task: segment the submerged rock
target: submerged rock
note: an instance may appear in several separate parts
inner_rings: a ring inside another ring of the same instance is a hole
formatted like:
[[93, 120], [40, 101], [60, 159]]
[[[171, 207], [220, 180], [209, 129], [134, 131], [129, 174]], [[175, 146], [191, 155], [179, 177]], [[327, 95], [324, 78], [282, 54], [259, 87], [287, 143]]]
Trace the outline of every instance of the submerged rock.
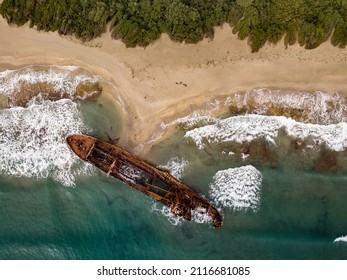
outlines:
[[3, 109], [8, 107], [9, 105], [9, 101], [7, 96], [0, 94], [0, 109]]
[[323, 171], [336, 171], [336, 170], [338, 166], [338, 157], [339, 153], [335, 151], [332, 151], [328, 149], [325, 147], [324, 146], [321, 150], [320, 155], [318, 159], [314, 164], [313, 169], [320, 172]]
[[326, 125], [320, 125], [301, 123], [285, 117], [253, 115], [244, 115], [219, 120], [214, 124], [208, 125], [192, 129], [186, 132], [185, 135], [187, 142], [195, 144], [198, 156], [206, 159], [213, 164], [213, 160], [221, 160], [238, 159], [248, 164], [267, 164], [271, 166], [280, 165], [309, 170], [310, 169], [318, 171], [335, 171], [347, 169], [340, 158], [343, 154], [347, 153], [347, 123], [343, 122], [338, 124]]
[[93, 100], [100, 96], [102, 92], [102, 86], [97, 82], [88, 82], [79, 84], [74, 91], [69, 90], [62, 88], [57, 91], [56, 85], [49, 82], [34, 83], [36, 84], [28, 83], [22, 83], [19, 88], [20, 89], [9, 96], [9, 103], [10, 107], [15, 107], [17, 106], [26, 107], [30, 101], [37, 96], [40, 95], [46, 100], [55, 101], [62, 99], [81, 100]]
[[346, 97], [335, 93], [317, 91], [313, 93], [293, 91], [283, 90], [273, 90], [261, 88], [259, 89], [253, 89], [249, 91], [238, 93], [228, 97], [225, 103], [231, 116], [250, 114], [257, 114], [269, 116], [282, 116], [293, 119], [299, 122], [318, 124], [330, 124], [342, 122], [347, 120], [347, 101]]
[[0, 72], [0, 94], [4, 95], [8, 97], [10, 107], [20, 106], [23, 107], [27, 107], [29, 102], [37, 96], [41, 96], [45, 100], [55, 101], [60, 99], [83, 100], [88, 100], [97, 98], [102, 92], [102, 87], [100, 83], [100, 77], [92, 75], [83, 70], [73, 66], [30, 66], [21, 69], [13, 70], [7, 70]]
[[82, 83], [77, 86], [75, 94], [74, 93], [73, 98], [78, 99], [84, 100], [88, 99], [87, 100], [95, 99], [100, 96], [103, 90], [101, 86], [98, 82], [90, 83], [92, 82], [85, 82], [87, 83]]

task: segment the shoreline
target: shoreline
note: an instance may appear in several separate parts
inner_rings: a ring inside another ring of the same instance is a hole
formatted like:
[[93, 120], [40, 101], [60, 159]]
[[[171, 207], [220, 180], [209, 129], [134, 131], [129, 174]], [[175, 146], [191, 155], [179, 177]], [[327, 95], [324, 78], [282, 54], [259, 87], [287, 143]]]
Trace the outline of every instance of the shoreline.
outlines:
[[[123, 103], [125, 137], [121, 138], [120, 144], [133, 149], [148, 141], [159, 132], [160, 125], [163, 121], [167, 123], [184, 116], [204, 105], [207, 100], [213, 98], [220, 98], [254, 88], [264, 88], [313, 92], [318, 91], [337, 92], [347, 97], [347, 90], [344, 84], [347, 77], [347, 49], [334, 48], [328, 41], [315, 50], [306, 50], [297, 44], [286, 49], [281, 41], [276, 45], [267, 44], [258, 53], [252, 53], [246, 41], [240, 41], [227, 25], [216, 29], [214, 40], [205, 39], [196, 45], [188, 45], [172, 42], [166, 34], [148, 47], [127, 49], [122, 42], [110, 39], [109, 32], [89, 42], [83, 43], [70, 36], [60, 36], [56, 33], [39, 32], [25, 25], [21, 27], [7, 25], [6, 20], [0, 18], [0, 33], [2, 40], [0, 47], [0, 70], [23, 67], [27, 65], [76, 65], [114, 85], [119, 96], [114, 96], [118, 103]], [[137, 153], [146, 153], [137, 149]]]

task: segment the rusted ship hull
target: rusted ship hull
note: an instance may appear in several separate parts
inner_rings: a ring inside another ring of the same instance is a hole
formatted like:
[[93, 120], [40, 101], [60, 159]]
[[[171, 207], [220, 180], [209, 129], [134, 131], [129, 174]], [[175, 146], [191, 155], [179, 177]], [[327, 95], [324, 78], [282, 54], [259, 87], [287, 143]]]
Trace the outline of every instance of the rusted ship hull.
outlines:
[[217, 228], [221, 227], [223, 223], [222, 216], [215, 207], [197, 193], [175, 178], [167, 171], [159, 169], [147, 163], [121, 148], [111, 144], [89, 136], [77, 134], [66, 137], [66, 141], [73, 152], [83, 160], [88, 162], [94, 165], [106, 173], [128, 184], [131, 188], [136, 189], [164, 204], [167, 205], [176, 216], [181, 216], [187, 220], [191, 220], [191, 211], [200, 208], [205, 209], [206, 213], [211, 217], [213, 225]]

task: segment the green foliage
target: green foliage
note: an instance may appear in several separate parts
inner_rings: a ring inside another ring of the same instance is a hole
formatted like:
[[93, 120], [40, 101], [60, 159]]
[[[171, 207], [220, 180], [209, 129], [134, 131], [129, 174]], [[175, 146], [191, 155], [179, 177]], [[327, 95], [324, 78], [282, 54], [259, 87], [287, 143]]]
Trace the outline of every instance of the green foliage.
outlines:
[[166, 18], [168, 25], [168, 32], [170, 36], [173, 40], [182, 42], [185, 41], [189, 43], [195, 43], [202, 39], [203, 37], [202, 23], [199, 12], [193, 7], [190, 7], [182, 3], [178, 0], [173, 0], [169, 6], [167, 10]]
[[253, 51], [257, 51], [267, 42], [276, 43], [284, 37], [285, 46], [292, 45], [298, 40], [299, 44], [309, 49], [317, 47], [332, 35], [332, 43], [341, 47], [346, 46], [347, 1], [343, 0], [273, 0], [269, 1], [253, 0], [249, 0], [245, 1], [237, 0], [241, 7], [243, 12], [243, 17], [234, 25], [233, 32], [238, 34], [240, 39], [248, 38], [249, 43]]
[[341, 47], [345, 47], [347, 43], [347, 0], [94, 0], [4, 0], [0, 6], [0, 14], [10, 23], [21, 25], [29, 22], [30, 26], [44, 31], [57, 31], [61, 34], [73, 34], [83, 40], [89, 40], [98, 36], [104, 32], [107, 24], [110, 29], [113, 38], [121, 39], [128, 47], [145, 46], [158, 38], [162, 33], [166, 33], [175, 41], [190, 43], [195, 43], [206, 37], [214, 37], [214, 27], [227, 22], [233, 26], [233, 32], [237, 34], [240, 39], [247, 39], [253, 51], [257, 51], [267, 42], [276, 43], [283, 38], [286, 46], [298, 43], [307, 48], [314, 48], [330, 38], [333, 45]]

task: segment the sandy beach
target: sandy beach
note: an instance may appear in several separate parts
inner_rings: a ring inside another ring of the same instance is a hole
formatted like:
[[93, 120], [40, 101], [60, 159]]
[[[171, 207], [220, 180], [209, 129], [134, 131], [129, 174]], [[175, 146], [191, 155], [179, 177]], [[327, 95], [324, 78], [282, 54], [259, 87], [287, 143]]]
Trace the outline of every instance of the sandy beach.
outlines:
[[[258, 53], [252, 53], [246, 41], [239, 40], [228, 25], [215, 29], [215, 37], [193, 45], [172, 42], [166, 34], [146, 48], [128, 48], [120, 41], [112, 40], [107, 32], [92, 41], [82, 42], [73, 37], [30, 29], [28, 24], [10, 27], [0, 16], [0, 260], [117, 260], [164, 260], [197, 261], [193, 267], [202, 267], [201, 259], [209, 266], [215, 260], [215, 268], [193, 272], [190, 268], [191, 274], [217, 276], [231, 268], [229, 275], [245, 275], [244, 267], [228, 267], [231, 260], [347, 260], [347, 87], [347, 49], [336, 48], [328, 42], [313, 50], [306, 50], [297, 44], [286, 49], [282, 42], [276, 45], [267, 44]], [[97, 162], [96, 167], [79, 159], [66, 144], [66, 135], [86, 134], [114, 143], [160, 169], [169, 171], [174, 177], [198, 193], [219, 211], [223, 219], [223, 228], [214, 230], [205, 204], [189, 213], [190, 201], [195, 205], [193, 194], [177, 199], [174, 184], [165, 184], [162, 177], [103, 149], [96, 149], [88, 153], [88, 161]], [[175, 216], [180, 210], [191, 222]], [[159, 201], [144, 194], [147, 190], [155, 194]], [[101, 163], [110, 167], [105, 174], [100, 167]], [[130, 189], [123, 183], [140, 185]]]
[[60, 36], [56, 33], [39, 32], [26, 26], [19, 27], [7, 25], [6, 21], [0, 18], [0, 70], [16, 68], [26, 65], [41, 64], [76, 65], [102, 77], [116, 86], [119, 92], [118, 103], [124, 103], [126, 131], [128, 136], [120, 140], [130, 148], [151, 140], [158, 130], [161, 122], [169, 122], [175, 118], [182, 117], [197, 109], [210, 99], [229, 95], [239, 91], [249, 90], [253, 88], [277, 88], [313, 92], [317, 90], [347, 94], [345, 83], [347, 76], [347, 49], [334, 48], [329, 42], [313, 50], [306, 50], [298, 45], [285, 48], [283, 44], [267, 45], [257, 53], [252, 53], [246, 41], [238, 40], [227, 25], [216, 29], [214, 41], [206, 39], [195, 45], [189, 45], [172, 42], [166, 34], [146, 48], [126, 48], [122, 42], [111, 39], [108, 33], [85, 44], [70, 36]]

